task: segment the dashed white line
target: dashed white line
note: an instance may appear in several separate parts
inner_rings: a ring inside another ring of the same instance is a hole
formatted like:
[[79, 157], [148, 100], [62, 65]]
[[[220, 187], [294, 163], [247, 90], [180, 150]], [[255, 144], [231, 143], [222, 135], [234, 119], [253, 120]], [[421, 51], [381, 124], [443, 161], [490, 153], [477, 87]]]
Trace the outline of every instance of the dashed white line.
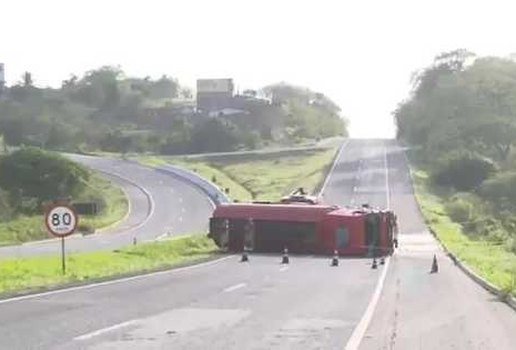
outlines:
[[183, 217], [181, 215], [179, 218], [180, 223], [181, 222], [183, 221]]
[[79, 341], [87, 340], [92, 338], [103, 334], [114, 330], [129, 326], [136, 323], [135, 319], [130, 321], [122, 322], [123, 323], [116, 324], [112, 326], [100, 329], [93, 332], [82, 335], [74, 338], [74, 340]]
[[240, 283], [226, 288], [222, 291], [224, 292], [231, 292], [242, 288], [246, 286], [248, 284], [244, 283]]
[[179, 197], [179, 202], [182, 203], [183, 202], [183, 198], [181, 197]]
[[289, 269], [289, 267], [287, 266], [283, 266], [278, 270], [281, 272], [283, 272]]
[[388, 149], [384, 148], [384, 159], [385, 179], [386, 199], [387, 210], [388, 209], [390, 208], [390, 195], [389, 178], [389, 174], [387, 158], [387, 150]]
[[343, 143], [338, 152], [337, 156], [335, 158], [331, 168], [326, 177], [320, 191], [318, 192], [322, 195], [325, 191], [329, 181], [334, 171], [336, 166], [339, 161], [344, 150], [350, 142], [349, 139]]

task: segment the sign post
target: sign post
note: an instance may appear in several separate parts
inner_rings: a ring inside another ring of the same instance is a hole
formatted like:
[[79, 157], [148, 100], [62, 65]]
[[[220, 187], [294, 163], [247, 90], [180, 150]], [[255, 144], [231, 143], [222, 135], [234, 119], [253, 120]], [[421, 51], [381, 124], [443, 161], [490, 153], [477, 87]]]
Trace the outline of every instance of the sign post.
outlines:
[[65, 237], [74, 233], [78, 223], [78, 217], [74, 208], [68, 205], [61, 204], [57, 204], [52, 206], [46, 211], [45, 222], [47, 229], [51, 234], [61, 239], [62, 272], [66, 274], [65, 249]]

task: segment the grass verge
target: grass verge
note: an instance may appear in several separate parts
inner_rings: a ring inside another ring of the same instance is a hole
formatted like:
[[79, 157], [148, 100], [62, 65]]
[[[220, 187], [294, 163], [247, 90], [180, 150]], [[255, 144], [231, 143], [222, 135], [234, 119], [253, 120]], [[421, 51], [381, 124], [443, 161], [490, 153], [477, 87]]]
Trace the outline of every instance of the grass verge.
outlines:
[[461, 260], [480, 276], [497, 286], [506, 294], [511, 293], [516, 296], [516, 255], [506, 250], [503, 245], [494, 243], [484, 240], [471, 238], [464, 233], [461, 225], [452, 221], [445, 211], [444, 204], [446, 199], [436, 194], [436, 191], [432, 189], [429, 183], [429, 176], [425, 171], [412, 167], [412, 172], [416, 197], [426, 222], [446, 248]]
[[248, 201], [252, 199], [263, 200], [277, 200], [294, 189], [301, 186], [309, 192], [317, 192], [327, 173], [337, 150], [334, 148], [321, 150], [321, 149], [265, 154], [252, 154], [232, 156], [218, 156], [192, 159], [192, 158], [156, 156], [141, 156], [137, 158], [142, 163], [152, 166], [157, 166], [169, 163], [194, 171], [205, 178], [214, 182], [222, 188], [229, 188], [231, 198], [241, 201]]
[[215, 167], [208, 161], [204, 160], [191, 160], [187, 158], [178, 157], [156, 156], [139, 156], [135, 158], [143, 164], [151, 166], [158, 166], [168, 164], [172, 164], [195, 172], [206, 179], [212, 181], [223, 190], [228, 188], [231, 198], [242, 200], [250, 200], [252, 197], [250, 192], [243, 186], [232, 178], [222, 170]]
[[216, 253], [217, 249], [213, 242], [204, 235], [188, 235], [169, 240], [142, 244], [127, 247], [112, 251], [91, 252], [70, 254], [67, 258], [67, 275], [62, 275], [60, 256], [36, 257], [14, 259], [0, 259], [0, 293], [12, 293], [16, 291], [37, 290], [59, 285], [77, 283], [100, 279], [168, 268], [210, 257]]
[[[79, 222], [80, 228], [90, 228], [97, 229], [108, 226], [124, 218], [128, 211], [128, 200], [121, 188], [114, 184], [106, 178], [98, 174], [92, 174], [85, 191], [77, 200], [80, 201], [87, 201], [94, 200], [102, 203], [100, 213], [95, 216], [91, 216], [81, 215]], [[32, 216], [18, 216], [13, 219], [4, 222], [0, 222], [0, 245], [10, 245], [35, 240], [49, 238], [48, 234], [44, 225], [44, 220], [42, 215], [34, 215]]]

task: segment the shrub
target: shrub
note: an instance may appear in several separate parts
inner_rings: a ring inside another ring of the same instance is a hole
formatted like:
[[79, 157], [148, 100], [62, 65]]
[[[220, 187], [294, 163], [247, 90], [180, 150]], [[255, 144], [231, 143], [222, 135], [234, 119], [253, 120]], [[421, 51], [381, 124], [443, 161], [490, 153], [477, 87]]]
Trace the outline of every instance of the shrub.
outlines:
[[15, 152], [0, 159], [0, 186], [8, 192], [11, 202], [17, 207], [25, 212], [35, 210], [42, 202], [72, 196], [83, 191], [85, 181], [89, 178], [89, 171], [83, 167], [57, 154], [51, 152], [47, 152], [36, 148], [23, 148]]
[[492, 162], [486, 160], [478, 157], [467, 155], [457, 155], [459, 156], [454, 156], [439, 164], [437, 170], [433, 173], [432, 178], [435, 183], [439, 185], [453, 187], [461, 191], [468, 191], [478, 187], [480, 184], [495, 172], [495, 168]]
[[451, 201], [445, 204], [445, 210], [452, 220], [458, 223], [462, 223], [470, 220], [471, 216], [471, 210], [472, 212], [471, 204], [465, 201], [461, 200]]
[[491, 179], [487, 180], [482, 185], [479, 190], [479, 194], [485, 198], [495, 202], [507, 202], [513, 205], [516, 205], [516, 172], [507, 172], [499, 175]]

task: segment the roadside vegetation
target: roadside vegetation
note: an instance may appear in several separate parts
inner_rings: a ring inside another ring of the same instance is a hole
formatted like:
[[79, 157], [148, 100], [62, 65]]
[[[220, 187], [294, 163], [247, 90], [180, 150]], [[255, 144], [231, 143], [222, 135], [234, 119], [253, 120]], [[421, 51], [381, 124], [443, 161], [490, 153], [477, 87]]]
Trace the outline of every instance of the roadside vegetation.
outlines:
[[514, 290], [516, 274], [516, 164], [516, 153], [513, 146], [516, 141], [516, 62], [511, 59], [492, 57], [477, 57], [464, 49], [440, 54], [433, 64], [415, 75], [413, 90], [410, 97], [398, 106], [394, 114], [398, 129], [398, 138], [411, 148], [411, 163], [414, 170], [419, 201], [428, 222], [445, 245], [481, 275], [505, 290]]
[[43, 222], [43, 209], [46, 204], [56, 199], [66, 199], [71, 198], [72, 202], [94, 202], [98, 204], [100, 210], [98, 215], [81, 215], [78, 230], [85, 232], [90, 232], [98, 228], [107, 226], [120, 220], [126, 215], [128, 208], [128, 202], [122, 190], [103, 177], [59, 155], [35, 148], [23, 148], [0, 158], [0, 245], [15, 244], [28, 241], [47, 238], [48, 234]]
[[70, 254], [67, 258], [67, 273], [62, 275], [60, 256], [33, 257], [14, 259], [0, 259], [0, 294], [5, 293], [41, 289], [59, 285], [84, 282], [101, 279], [106, 277], [121, 276], [169, 268], [184, 264], [202, 260], [214, 255], [217, 251], [216, 247], [213, 242], [204, 235], [191, 235], [158, 242], [139, 244], [112, 251], [104, 251]]
[[449, 213], [450, 209], [450, 202], [449, 195], [443, 194], [447, 189], [435, 187], [432, 183], [428, 173], [413, 166], [413, 177], [416, 196], [427, 225], [433, 230], [449, 251], [453, 252], [458, 258], [469, 266], [478, 274], [500, 288], [506, 293], [511, 293], [516, 296], [516, 255], [501, 242], [482, 238], [472, 237], [464, 227], [463, 223], [459, 223], [453, 220]]

